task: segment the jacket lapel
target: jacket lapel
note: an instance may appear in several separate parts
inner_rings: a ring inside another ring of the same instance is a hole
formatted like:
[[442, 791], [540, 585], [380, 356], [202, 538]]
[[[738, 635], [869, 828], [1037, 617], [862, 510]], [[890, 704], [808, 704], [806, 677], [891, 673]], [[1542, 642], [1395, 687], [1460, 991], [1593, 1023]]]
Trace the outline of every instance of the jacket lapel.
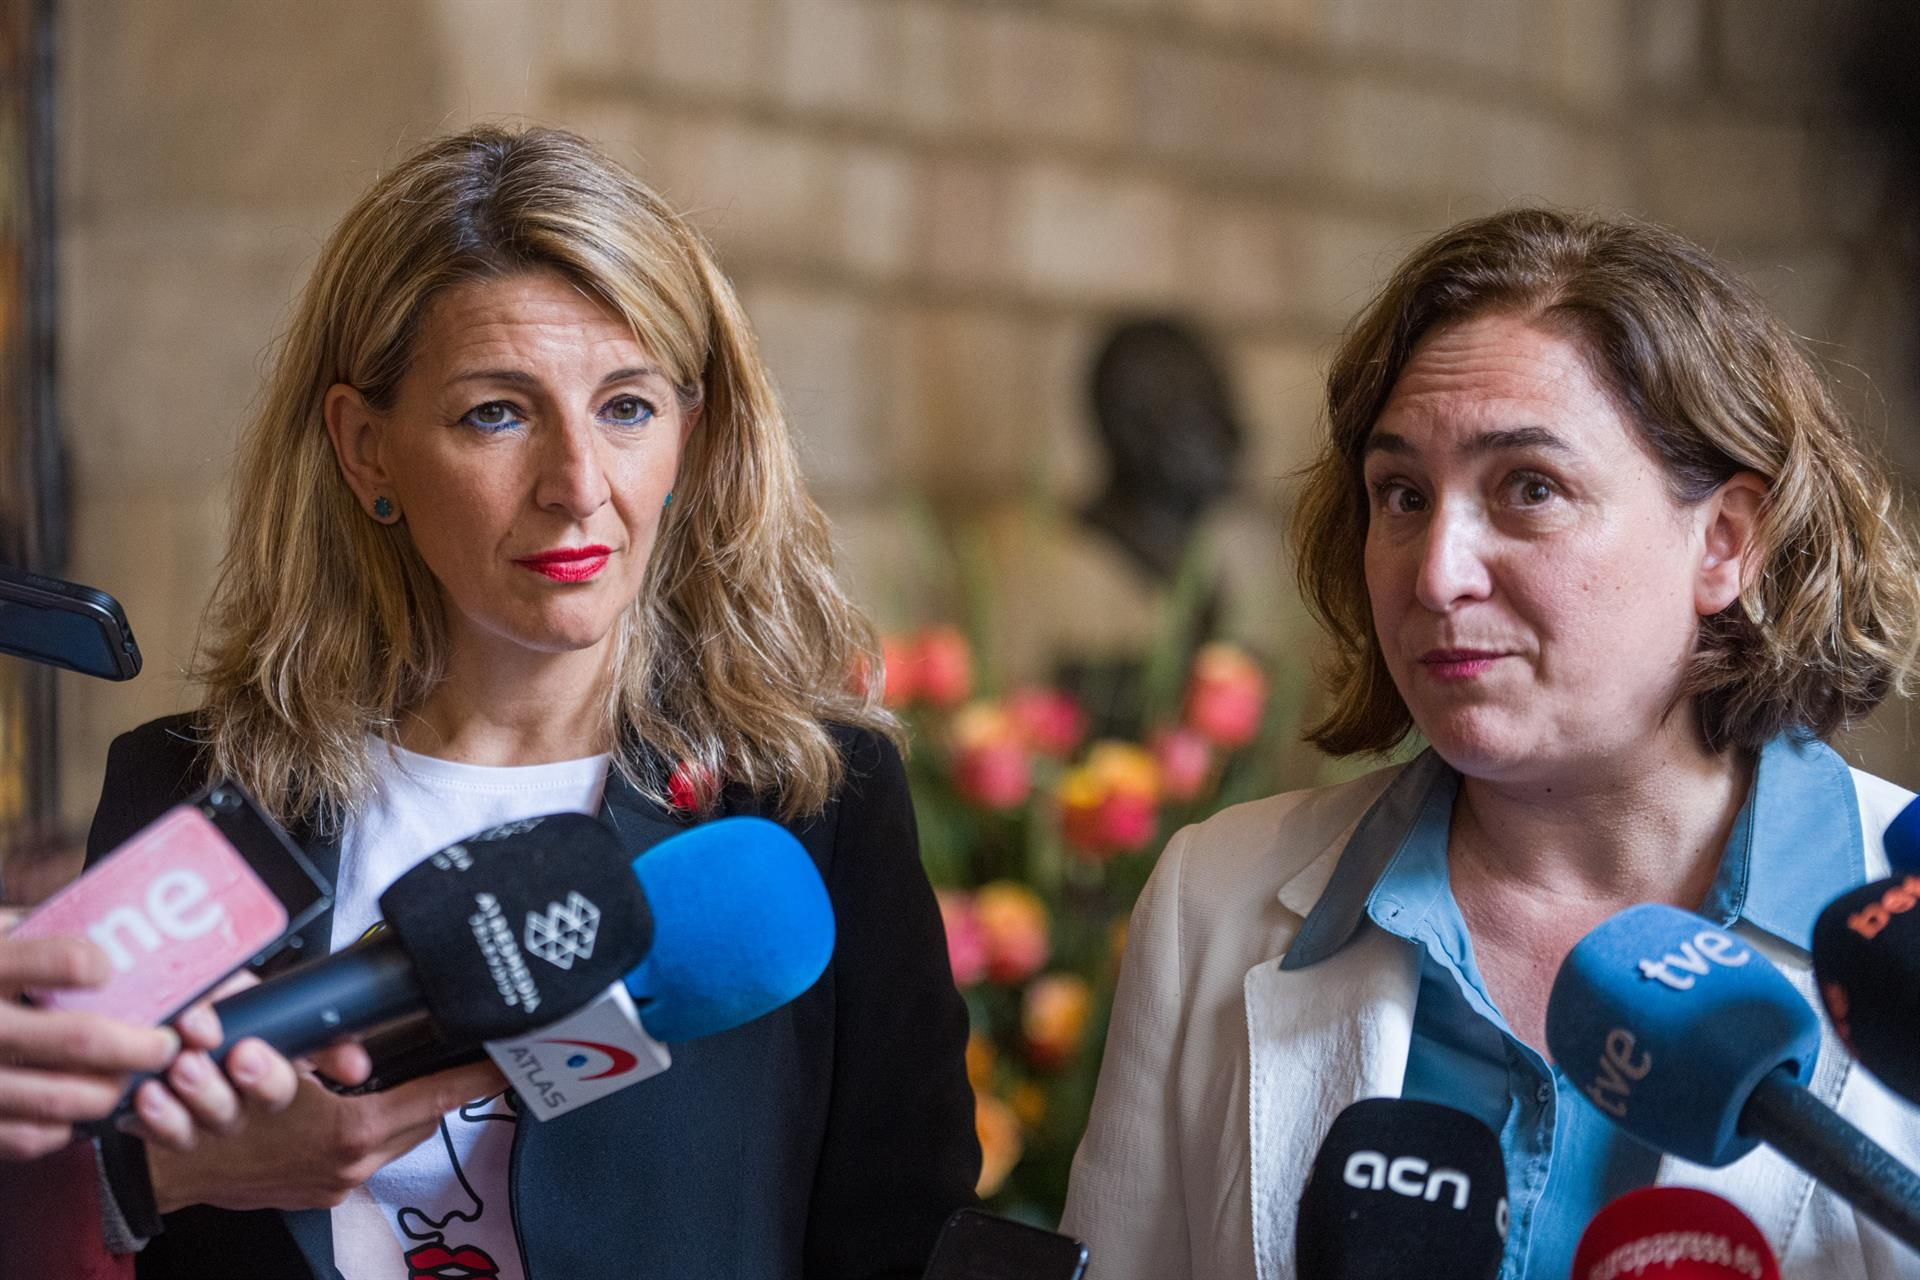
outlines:
[[[1417, 952], [1411, 945], [1383, 931], [1363, 926], [1358, 935], [1328, 958], [1301, 969], [1283, 969], [1284, 950], [1250, 969], [1242, 982], [1249, 1044], [1249, 1119], [1250, 1189], [1256, 1274], [1263, 1280], [1292, 1276], [1296, 1209], [1319, 1147], [1336, 1114], [1357, 1099], [1399, 1095], [1409, 1052], [1418, 979]], [[1349, 829], [1279, 891], [1279, 901], [1302, 922], [1322, 895], [1352, 835]]]

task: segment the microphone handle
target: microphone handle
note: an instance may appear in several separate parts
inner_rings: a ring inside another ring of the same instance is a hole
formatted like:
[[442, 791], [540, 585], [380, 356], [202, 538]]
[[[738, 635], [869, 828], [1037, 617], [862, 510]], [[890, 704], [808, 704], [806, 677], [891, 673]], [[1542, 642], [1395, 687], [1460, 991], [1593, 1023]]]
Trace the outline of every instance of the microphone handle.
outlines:
[[243, 1037], [256, 1036], [290, 1058], [306, 1054], [339, 1040], [426, 1010], [426, 999], [411, 958], [395, 935], [384, 933], [289, 972], [216, 1003], [213, 1010], [220, 1016], [223, 1040], [213, 1056], [223, 1063], [233, 1044]]
[[1741, 1112], [1739, 1131], [1762, 1140], [1853, 1207], [1912, 1248], [1920, 1252], [1920, 1177], [1796, 1081], [1785, 1065], [1761, 1079]]

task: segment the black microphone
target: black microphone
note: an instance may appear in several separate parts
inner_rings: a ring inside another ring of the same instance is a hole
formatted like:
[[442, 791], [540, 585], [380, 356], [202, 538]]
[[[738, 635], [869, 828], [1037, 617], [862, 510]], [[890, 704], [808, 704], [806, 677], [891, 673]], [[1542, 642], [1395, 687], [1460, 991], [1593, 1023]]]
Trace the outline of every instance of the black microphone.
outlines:
[[378, 901], [387, 927], [356, 944], [215, 1004], [225, 1039], [215, 1055], [220, 1060], [241, 1037], [257, 1036], [290, 1058], [406, 1018], [427, 1014], [444, 1036], [470, 1042], [514, 1037], [566, 1016], [600, 996], [646, 956], [653, 934], [650, 906], [613, 832], [586, 814], [564, 813], [517, 822], [471, 836], [428, 857], [393, 882]]
[[1492, 1280], [1499, 1272], [1508, 1224], [1507, 1176], [1498, 1140], [1484, 1124], [1463, 1112], [1435, 1103], [1373, 1097], [1352, 1104], [1337, 1116], [1317, 1155], [1298, 1208], [1295, 1254], [1298, 1280], [1402, 1280], [1428, 1276], [1436, 1280]]
[[1860, 1063], [1897, 1095], [1920, 1105], [1920, 874], [1902, 874], [1864, 885], [1836, 899], [1823, 912], [1814, 929], [1812, 956], [1820, 991], [1836, 1029]]

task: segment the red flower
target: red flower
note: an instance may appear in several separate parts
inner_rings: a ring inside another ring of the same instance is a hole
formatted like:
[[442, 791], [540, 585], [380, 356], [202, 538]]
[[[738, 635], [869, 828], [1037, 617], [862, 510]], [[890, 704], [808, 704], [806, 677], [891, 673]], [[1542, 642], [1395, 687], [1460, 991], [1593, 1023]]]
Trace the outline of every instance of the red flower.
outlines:
[[884, 669], [883, 704], [889, 707], [902, 707], [909, 704], [916, 695], [914, 680], [916, 664], [914, 643], [911, 637], [889, 636], [882, 639], [882, 661]]
[[698, 813], [705, 809], [715, 793], [715, 780], [713, 772], [704, 765], [691, 761], [683, 761], [674, 770], [669, 780], [667, 791], [670, 805], [681, 812]]
[[990, 810], [1003, 811], [1017, 808], [1025, 802], [1031, 789], [1032, 773], [1030, 756], [1020, 734], [1007, 712], [995, 704], [981, 703], [968, 706], [956, 715], [949, 735], [954, 757], [954, 780], [956, 788], [969, 800]]
[[1063, 692], [1049, 688], [1027, 687], [1015, 691], [1008, 699], [1008, 711], [1029, 745], [1041, 754], [1062, 758], [1070, 754], [1086, 732], [1087, 718], [1075, 700]]
[[1267, 683], [1263, 672], [1246, 654], [1233, 646], [1217, 643], [1204, 646], [1196, 658], [1187, 693], [1185, 723], [1222, 748], [1231, 749], [1246, 745], [1257, 735], [1266, 703]]
[[952, 890], [939, 890], [936, 895], [944, 927], [953, 979], [958, 987], [965, 988], [977, 984], [986, 973], [988, 961], [988, 943], [969, 896]]
[[972, 685], [972, 665], [970, 649], [964, 635], [950, 624], [923, 629], [917, 637], [913, 660], [914, 669], [913, 684], [917, 696], [936, 707], [945, 708], [956, 706], [970, 696]]

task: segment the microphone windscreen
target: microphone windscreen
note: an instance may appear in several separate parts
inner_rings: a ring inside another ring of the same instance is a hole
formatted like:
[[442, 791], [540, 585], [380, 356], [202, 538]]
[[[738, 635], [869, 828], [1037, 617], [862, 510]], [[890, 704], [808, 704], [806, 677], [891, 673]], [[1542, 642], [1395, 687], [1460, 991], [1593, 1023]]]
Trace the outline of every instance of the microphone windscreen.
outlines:
[[652, 950], [625, 979], [645, 1028], [657, 1040], [669, 1043], [693, 1039], [741, 1025], [797, 998], [817, 981], [832, 955], [836, 927], [829, 897], [812, 859], [794, 836], [771, 820], [735, 816], [698, 825], [657, 844], [633, 861], [631, 874], [643, 886], [654, 915]]
[[1658, 1186], [1628, 1192], [1609, 1203], [1590, 1221], [1577, 1246], [1570, 1280], [1779, 1280], [1778, 1264], [1760, 1229], [1734, 1205], [1709, 1192], [1693, 1188]]
[[1892, 871], [1897, 874], [1906, 873], [1920, 874], [1920, 797], [1916, 797], [1896, 817], [1886, 830], [1883, 840]]
[[1813, 958], [1816, 977], [1830, 1017], [1859, 1062], [1897, 1094], [1920, 1105], [1920, 929], [1920, 874], [1901, 874], [1860, 887], [1836, 899], [1823, 912], [1814, 929]]
[[477, 834], [436, 853], [404, 872], [379, 898], [382, 916], [412, 959], [431, 1014], [447, 1040], [463, 1043], [511, 1037], [562, 1018], [597, 998], [643, 958], [653, 930], [649, 908], [617, 839], [603, 824], [583, 814], [562, 813], [512, 823]]
[[1298, 1208], [1295, 1267], [1300, 1280], [1397, 1280], [1411, 1276], [1446, 1277], [1450, 1280], [1489, 1280], [1498, 1274], [1507, 1230], [1507, 1176], [1498, 1140], [1484, 1124], [1463, 1112], [1439, 1104], [1390, 1098], [1371, 1098], [1354, 1103], [1337, 1115], [1316, 1157]]
[[1811, 1079], [1820, 1041], [1818, 1016], [1792, 985], [1758, 950], [1693, 914], [1661, 903], [1631, 907], [1599, 925], [1573, 948], [1556, 976], [1549, 1000], [1546, 1027], [1549, 1050], [1557, 1065], [1589, 1101], [1647, 1146], [1712, 1168], [1729, 1164], [1758, 1144], [1738, 1131], [1740, 1115], [1760, 1079], [1785, 1064], [1803, 1086]]

